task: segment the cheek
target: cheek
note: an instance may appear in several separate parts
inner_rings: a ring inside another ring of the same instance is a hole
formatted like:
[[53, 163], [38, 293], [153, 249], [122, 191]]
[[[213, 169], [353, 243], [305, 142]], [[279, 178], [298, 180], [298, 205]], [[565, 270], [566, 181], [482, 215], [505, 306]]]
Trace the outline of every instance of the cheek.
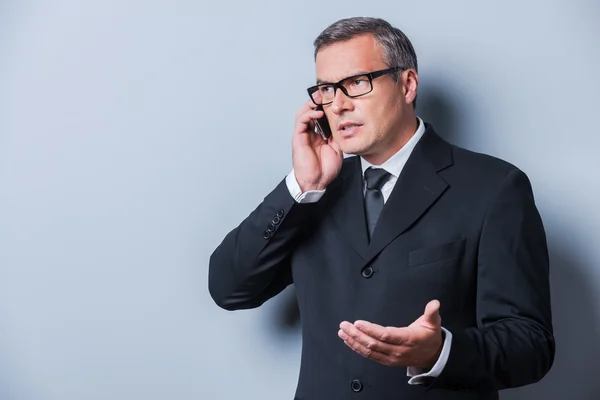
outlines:
[[402, 114], [402, 106], [400, 101], [391, 99], [387, 104], [381, 106], [377, 111], [378, 112], [377, 117], [380, 122], [380, 127], [383, 129], [389, 129], [396, 125]]
[[374, 107], [369, 110], [368, 115], [368, 119], [370, 128], [369, 131], [373, 137], [380, 137], [385, 131], [389, 124], [390, 114], [390, 110], [387, 106], [383, 105], [379, 105]]

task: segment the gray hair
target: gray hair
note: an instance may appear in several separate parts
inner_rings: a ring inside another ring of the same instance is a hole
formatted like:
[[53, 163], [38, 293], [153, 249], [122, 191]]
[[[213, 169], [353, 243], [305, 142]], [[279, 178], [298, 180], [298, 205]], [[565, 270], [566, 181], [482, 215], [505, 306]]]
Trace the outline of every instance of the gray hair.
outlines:
[[[378, 43], [382, 47], [384, 62], [390, 67], [395, 67], [412, 68], [418, 72], [417, 56], [413, 47], [407, 36], [399, 29], [394, 27], [386, 21], [380, 18], [364, 17], [354, 17], [352, 18], [342, 19], [332, 24], [323, 31], [319, 35], [314, 42], [314, 57], [316, 58], [319, 51], [325, 47], [332, 44], [349, 40], [359, 35], [368, 34], [372, 34]], [[393, 79], [398, 82], [401, 71], [392, 74]], [[416, 97], [413, 103], [413, 107], [416, 107]]]

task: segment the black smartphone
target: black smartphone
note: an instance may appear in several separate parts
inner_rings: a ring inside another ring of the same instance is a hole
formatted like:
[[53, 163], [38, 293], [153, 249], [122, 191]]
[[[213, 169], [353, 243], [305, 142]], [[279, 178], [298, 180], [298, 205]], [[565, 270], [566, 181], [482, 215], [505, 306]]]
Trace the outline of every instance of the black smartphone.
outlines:
[[[331, 136], [332, 132], [328, 121], [326, 116], [324, 113], [323, 117], [319, 118], [320, 119], [313, 120], [315, 127], [315, 132], [317, 132], [324, 140], [328, 140]], [[320, 105], [315, 109], [318, 110], [323, 111], [323, 107], [324, 106]]]

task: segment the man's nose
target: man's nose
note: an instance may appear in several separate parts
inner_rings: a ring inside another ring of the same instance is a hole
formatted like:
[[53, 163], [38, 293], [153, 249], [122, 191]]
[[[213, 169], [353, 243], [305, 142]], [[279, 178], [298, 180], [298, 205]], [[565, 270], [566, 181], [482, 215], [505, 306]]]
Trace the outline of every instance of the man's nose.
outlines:
[[347, 96], [341, 89], [337, 88], [333, 101], [331, 105], [332, 112], [335, 114], [339, 114], [346, 110], [350, 110], [353, 106], [352, 99]]

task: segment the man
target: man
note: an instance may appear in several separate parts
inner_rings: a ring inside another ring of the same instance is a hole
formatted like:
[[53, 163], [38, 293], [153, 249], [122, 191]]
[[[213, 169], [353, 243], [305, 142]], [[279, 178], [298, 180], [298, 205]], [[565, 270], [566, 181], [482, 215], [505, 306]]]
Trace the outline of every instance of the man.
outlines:
[[[303, 345], [296, 399], [498, 399], [498, 390], [537, 382], [550, 370], [554, 356], [546, 239], [527, 176], [512, 164], [451, 145], [439, 137], [432, 126], [414, 115], [418, 83], [416, 54], [404, 33], [380, 19], [354, 18], [337, 21], [320, 34], [315, 43], [317, 85], [309, 89], [310, 99], [297, 114], [292, 141], [293, 170], [238, 227], [229, 233], [210, 258], [209, 290], [216, 303], [227, 310], [256, 308], [294, 282], [301, 316]], [[333, 133], [328, 140], [315, 133], [313, 121], [325, 115]]]

